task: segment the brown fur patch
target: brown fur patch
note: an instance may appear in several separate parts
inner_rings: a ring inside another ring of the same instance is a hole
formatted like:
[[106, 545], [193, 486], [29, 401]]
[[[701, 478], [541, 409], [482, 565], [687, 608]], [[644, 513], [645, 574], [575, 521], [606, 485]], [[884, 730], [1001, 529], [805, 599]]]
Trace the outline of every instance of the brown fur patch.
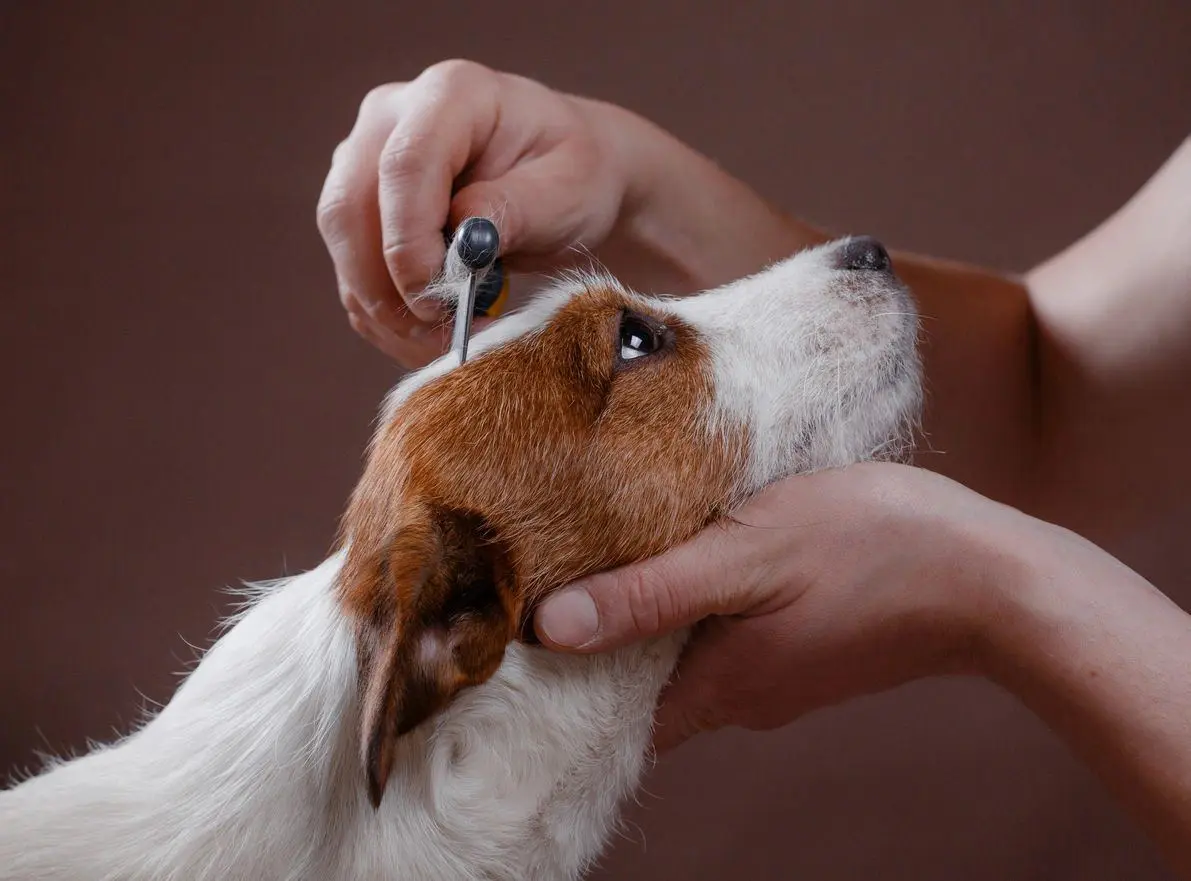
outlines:
[[[588, 291], [572, 300], [541, 329], [478, 357], [412, 393], [374, 440], [366, 468], [343, 521], [348, 548], [340, 585], [345, 609], [360, 622], [366, 716], [365, 747], [376, 802], [388, 772], [385, 745], [445, 705], [459, 689], [485, 681], [498, 667], [507, 643], [516, 637], [535, 604], [550, 591], [578, 577], [654, 555], [682, 541], [723, 513], [738, 476], [745, 441], [742, 431], [715, 431], [708, 423], [712, 397], [708, 352], [693, 330], [610, 288]], [[618, 358], [620, 319], [626, 309], [664, 323], [667, 344], [657, 355], [623, 362]]]

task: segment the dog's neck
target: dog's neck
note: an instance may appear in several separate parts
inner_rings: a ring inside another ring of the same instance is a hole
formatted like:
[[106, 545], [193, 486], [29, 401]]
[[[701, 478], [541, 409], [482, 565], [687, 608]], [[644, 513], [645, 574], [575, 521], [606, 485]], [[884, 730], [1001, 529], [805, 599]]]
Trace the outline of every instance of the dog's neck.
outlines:
[[223, 879], [233, 877], [304, 879], [564, 879], [577, 877], [604, 845], [620, 801], [636, 786], [646, 753], [653, 704], [676, 659], [680, 644], [676, 638], [598, 658], [573, 658], [513, 644], [498, 674], [485, 685], [461, 694], [449, 710], [404, 738], [384, 802], [375, 812], [367, 800], [358, 749], [358, 681], [351, 624], [338, 608], [333, 587], [341, 558], [336, 555], [317, 568], [273, 587], [215, 644], [168, 705], [149, 723], [125, 740], [25, 782], [0, 802], [0, 878]]

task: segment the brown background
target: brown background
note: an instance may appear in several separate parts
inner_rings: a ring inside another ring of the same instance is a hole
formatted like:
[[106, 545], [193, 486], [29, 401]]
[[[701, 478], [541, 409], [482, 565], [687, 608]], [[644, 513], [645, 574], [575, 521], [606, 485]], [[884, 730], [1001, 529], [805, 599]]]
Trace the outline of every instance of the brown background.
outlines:
[[[528, 2], [513, 4], [481, 4], [329, 2], [67, 3], [0, 3], [0, 283], [4, 292], [0, 603], [0, 770], [33, 764], [33, 750], [78, 748], [134, 720], [141, 698], [164, 699], [226, 605], [221, 585], [299, 570], [319, 561], [356, 474], [376, 404], [398, 371], [348, 332], [313, 220], [325, 168], [367, 88], [452, 56], [468, 57], [630, 106], [656, 119], [783, 204], [818, 221], [944, 255], [1022, 269], [1076, 237], [1126, 199], [1191, 129], [1191, 5], [1184, 2], [951, 3]], [[1047, 733], [1006, 697], [978, 683], [932, 682], [823, 713], [779, 735], [725, 734], [697, 743], [659, 769], [625, 839], [607, 861], [607, 878], [1164, 879], [1150, 848]], [[1160, 576], [1142, 545], [1119, 551], [1151, 578]]]

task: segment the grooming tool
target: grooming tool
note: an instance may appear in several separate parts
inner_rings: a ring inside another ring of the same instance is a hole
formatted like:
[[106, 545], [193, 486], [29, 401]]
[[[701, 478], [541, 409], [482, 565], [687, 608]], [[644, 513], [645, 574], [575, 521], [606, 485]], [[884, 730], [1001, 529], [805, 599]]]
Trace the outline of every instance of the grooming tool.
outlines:
[[448, 244], [469, 274], [467, 289], [461, 296], [456, 308], [451, 350], [459, 353], [460, 365], [466, 361], [473, 317], [494, 317], [500, 313], [508, 296], [508, 279], [499, 257], [499, 233], [494, 223], [486, 218], [472, 217], [460, 224]]

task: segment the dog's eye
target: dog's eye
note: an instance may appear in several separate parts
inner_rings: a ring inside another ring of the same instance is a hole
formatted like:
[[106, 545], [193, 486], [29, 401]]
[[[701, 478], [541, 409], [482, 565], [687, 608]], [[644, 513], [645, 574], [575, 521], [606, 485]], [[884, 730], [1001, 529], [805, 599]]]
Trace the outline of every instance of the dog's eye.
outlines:
[[619, 335], [620, 357], [624, 362], [653, 354], [662, 346], [662, 339], [660, 333], [641, 319], [631, 315], [625, 315], [621, 322]]

